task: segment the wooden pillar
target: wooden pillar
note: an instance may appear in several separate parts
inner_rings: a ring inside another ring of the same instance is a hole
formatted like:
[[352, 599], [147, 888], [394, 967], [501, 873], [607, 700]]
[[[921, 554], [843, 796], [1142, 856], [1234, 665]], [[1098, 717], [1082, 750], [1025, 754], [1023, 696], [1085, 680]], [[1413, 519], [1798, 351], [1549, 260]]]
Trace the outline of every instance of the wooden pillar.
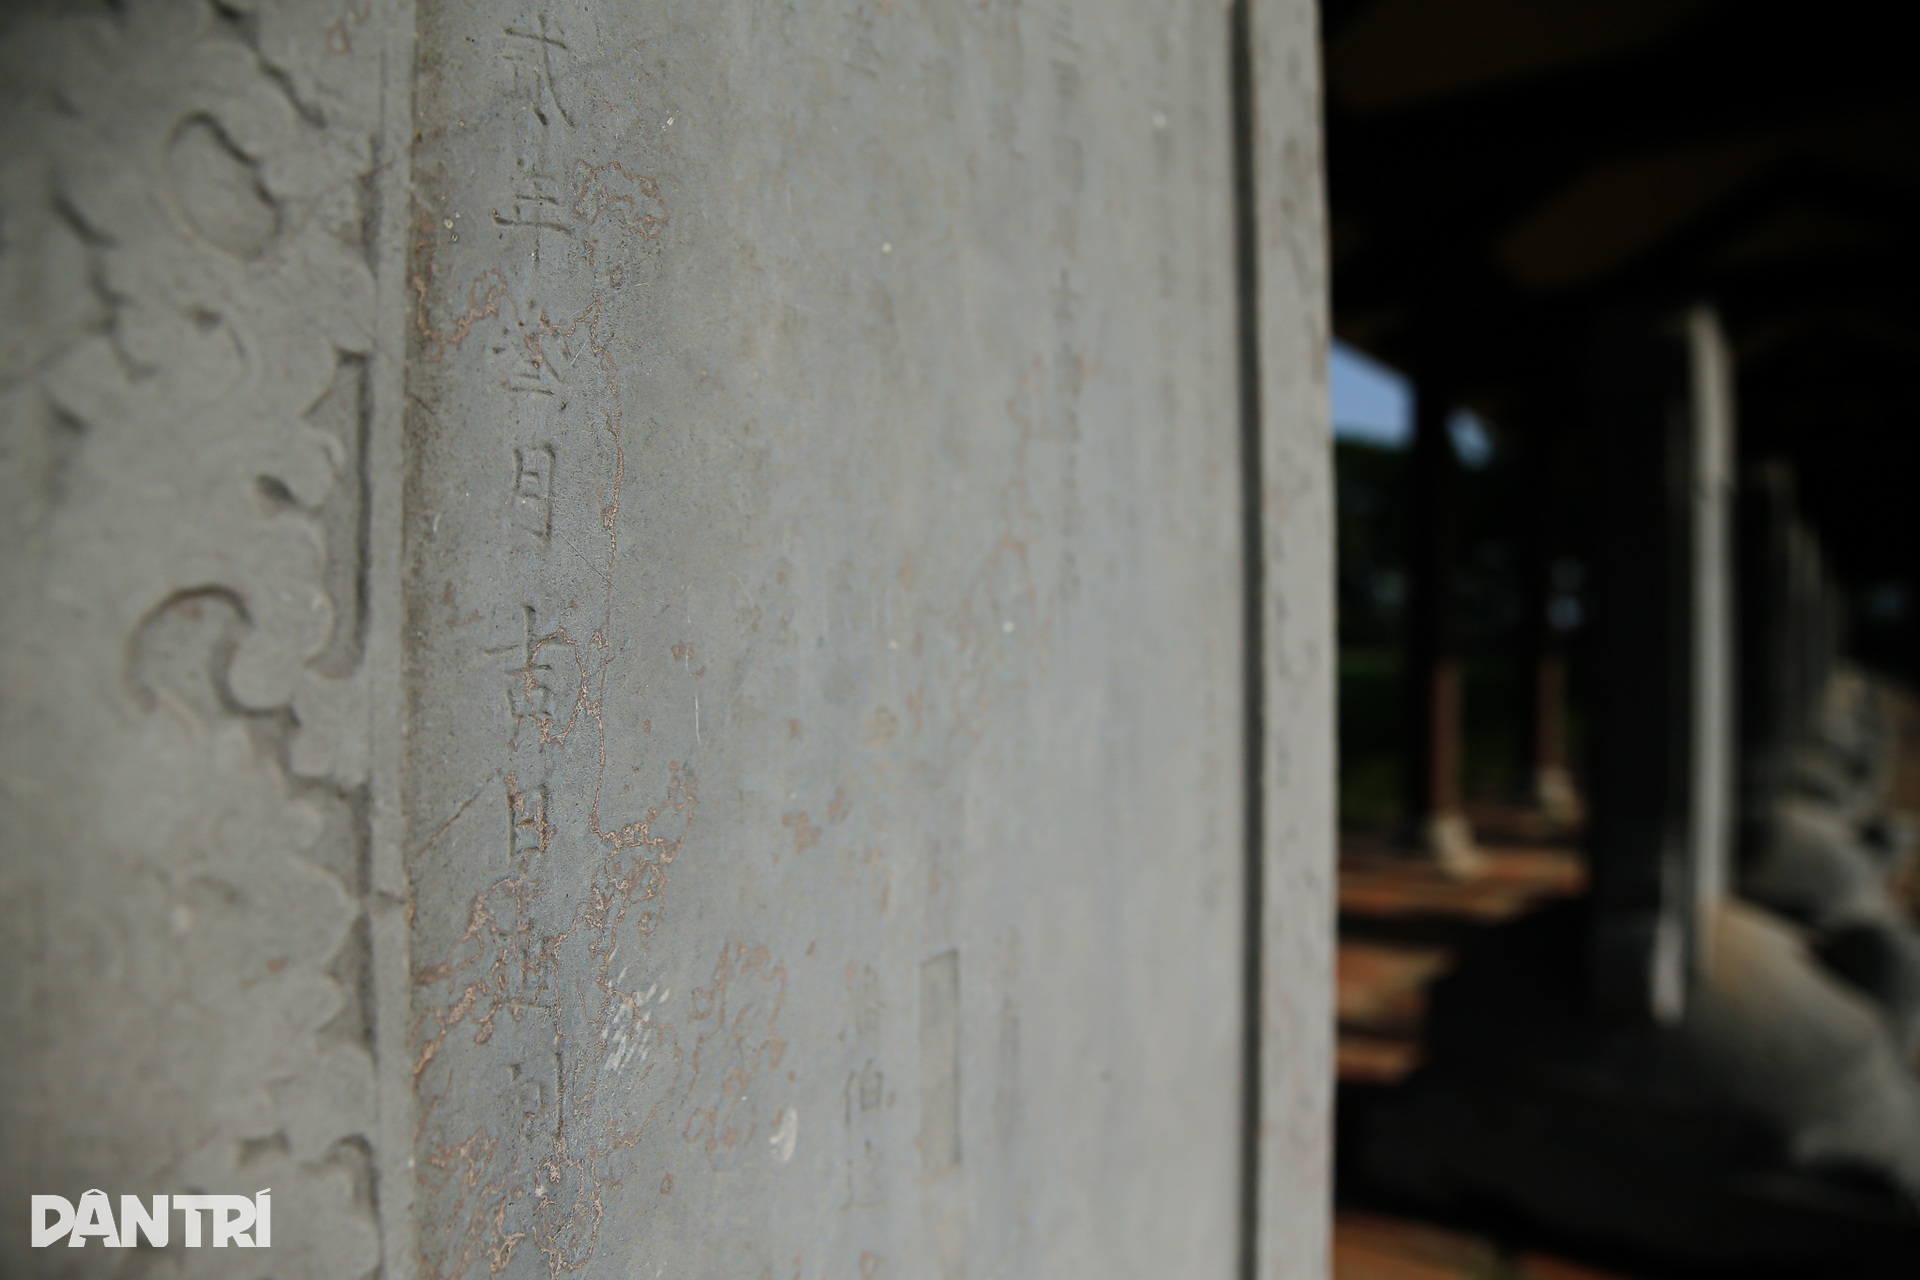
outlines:
[[1554, 464], [1561, 437], [1551, 426], [1539, 425], [1522, 440], [1519, 548], [1522, 598], [1516, 672], [1518, 742], [1514, 758], [1516, 795], [1556, 825], [1569, 826], [1581, 820], [1583, 809], [1569, 769], [1566, 745], [1566, 656], [1551, 621], [1552, 574], [1561, 532], [1553, 483]]
[[1417, 391], [1410, 474], [1408, 570], [1410, 578], [1404, 642], [1405, 760], [1403, 805], [1408, 843], [1451, 875], [1475, 873], [1480, 861], [1464, 809], [1461, 783], [1463, 728], [1461, 676], [1453, 627], [1454, 562], [1457, 542], [1458, 464], [1448, 431], [1449, 402], [1426, 385]]

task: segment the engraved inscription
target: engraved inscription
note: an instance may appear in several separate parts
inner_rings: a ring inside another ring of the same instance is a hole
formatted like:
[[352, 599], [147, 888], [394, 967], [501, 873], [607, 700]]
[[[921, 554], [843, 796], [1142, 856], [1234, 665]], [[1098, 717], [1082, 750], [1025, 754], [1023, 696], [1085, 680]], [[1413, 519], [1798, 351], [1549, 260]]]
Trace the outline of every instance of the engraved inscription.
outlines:
[[556, 59], [565, 59], [570, 47], [543, 11], [534, 20], [503, 29], [508, 44], [503, 56], [511, 67], [514, 92], [526, 101], [542, 126], [550, 126], [549, 106], [571, 128], [576, 122], [562, 93], [555, 72]]
[[548, 643], [565, 644], [562, 632], [543, 636], [539, 631], [538, 612], [532, 604], [525, 604], [519, 609], [522, 636], [519, 641], [485, 648], [481, 651], [489, 656], [508, 657], [508, 664], [501, 668], [509, 717], [515, 726], [507, 744], [510, 751], [518, 745], [522, 728], [531, 721], [543, 741], [546, 730], [553, 725], [555, 704], [554, 669], [542, 652]]
[[522, 790], [514, 774], [507, 774], [506, 782], [510, 822], [510, 848], [516, 860], [526, 853], [546, 851], [550, 845], [551, 829], [548, 820], [548, 785], [543, 782]]
[[554, 497], [555, 449], [549, 442], [528, 447], [515, 447], [514, 452], [514, 474], [511, 492], [516, 522], [523, 528], [543, 539], [549, 537], [552, 530]]
[[[707, 985], [682, 979], [649, 950], [666, 913], [668, 882], [696, 809], [696, 778], [684, 762], [664, 759], [666, 790], [645, 799], [643, 772], [608, 731], [609, 682], [633, 648], [616, 590], [629, 440], [622, 360], [643, 317], [621, 290], [663, 237], [668, 215], [659, 182], [638, 172], [644, 151], [610, 151], [601, 130], [607, 102], [592, 89], [605, 24], [578, 8], [525, 5], [506, 22], [474, 23], [470, 79], [438, 82], [460, 105], [426, 107], [424, 117], [496, 134], [478, 182], [472, 166], [422, 186], [415, 242], [416, 322], [423, 356], [413, 378], [423, 400], [457, 409], [490, 442], [492, 474], [459, 535], [479, 539], [479, 574], [448, 566], [460, 599], [490, 620], [476, 687], [437, 689], [435, 696], [506, 736], [495, 759], [469, 758], [474, 794], [486, 793], [484, 858], [444, 869], [429, 859], [442, 827], [419, 846], [424, 898], [465, 901], [465, 932], [422, 946], [415, 991], [423, 1277], [587, 1271], [606, 1221], [628, 1229], [635, 1206], [621, 1186], [673, 1186], [679, 1160], [719, 1169], [767, 1155], [805, 1150], [777, 1024], [787, 974], [763, 942], [729, 942]], [[501, 840], [498, 791], [504, 785], [508, 830]], [[554, 1054], [550, 1089], [537, 1051]]]
[[556, 232], [571, 237], [575, 233], [572, 225], [564, 220], [565, 211], [554, 181], [542, 171], [536, 169], [525, 172], [512, 191], [506, 214], [498, 209], [492, 211], [493, 221], [500, 226], [525, 227]]

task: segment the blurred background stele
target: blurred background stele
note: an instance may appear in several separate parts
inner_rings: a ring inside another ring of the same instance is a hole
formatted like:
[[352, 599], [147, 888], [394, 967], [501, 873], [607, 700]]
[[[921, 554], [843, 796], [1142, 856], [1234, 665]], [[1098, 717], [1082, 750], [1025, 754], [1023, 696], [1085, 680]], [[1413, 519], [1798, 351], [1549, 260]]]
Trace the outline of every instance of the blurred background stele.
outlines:
[[1530, 1275], [1884, 1277], [1911, 1274], [1920, 1243], [1920, 1091], [1915, 1074], [1920, 985], [1912, 826], [1920, 801], [1920, 624], [1906, 438], [1919, 418], [1920, 248], [1903, 229], [1920, 210], [1920, 84], [1898, 66], [1896, 16], [1864, 2], [1811, 12], [1781, 3], [1520, 4], [1502, 0], [1322, 0], [1334, 334], [1329, 371], [1338, 512], [1340, 909], [1337, 1275], [1348, 1277]]

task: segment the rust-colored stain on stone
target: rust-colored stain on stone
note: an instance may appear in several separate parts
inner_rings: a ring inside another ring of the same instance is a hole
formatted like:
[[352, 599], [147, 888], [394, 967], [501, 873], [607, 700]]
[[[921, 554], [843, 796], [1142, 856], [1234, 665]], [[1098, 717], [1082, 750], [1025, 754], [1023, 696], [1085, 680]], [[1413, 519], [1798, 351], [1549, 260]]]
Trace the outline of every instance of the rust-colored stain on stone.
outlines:
[[809, 815], [804, 811], [790, 811], [782, 815], [781, 824], [790, 831], [792, 843], [795, 852], [805, 852], [818, 844], [821, 834], [820, 830], [812, 825]]

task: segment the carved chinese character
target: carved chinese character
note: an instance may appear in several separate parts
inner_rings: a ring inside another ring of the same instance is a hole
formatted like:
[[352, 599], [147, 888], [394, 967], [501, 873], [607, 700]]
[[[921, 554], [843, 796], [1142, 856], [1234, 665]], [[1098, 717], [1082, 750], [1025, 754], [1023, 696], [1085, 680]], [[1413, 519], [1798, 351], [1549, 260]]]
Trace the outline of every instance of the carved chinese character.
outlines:
[[514, 449], [514, 474], [511, 489], [511, 495], [516, 521], [521, 527], [543, 539], [551, 535], [554, 494], [555, 450], [549, 442]]
[[547, 821], [548, 789], [544, 782], [522, 790], [516, 786], [513, 778], [509, 775], [507, 788], [509, 803], [511, 852], [516, 859], [525, 854], [544, 852], [549, 844], [551, 829]]
[[543, 127], [552, 127], [549, 107], [570, 129], [576, 122], [563, 95], [555, 71], [557, 61], [563, 68], [570, 55], [570, 48], [558, 29], [544, 12], [531, 21], [505, 27], [503, 33], [506, 38], [503, 56], [511, 67], [514, 91], [525, 100]]

